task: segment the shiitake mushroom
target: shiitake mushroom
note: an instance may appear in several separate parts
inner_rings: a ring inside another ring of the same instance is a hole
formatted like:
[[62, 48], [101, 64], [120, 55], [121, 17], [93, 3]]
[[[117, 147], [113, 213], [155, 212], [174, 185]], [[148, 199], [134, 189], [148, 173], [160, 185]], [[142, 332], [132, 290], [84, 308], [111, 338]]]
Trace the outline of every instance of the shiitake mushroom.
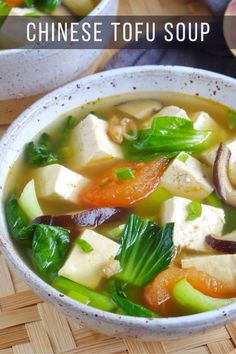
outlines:
[[209, 247], [220, 252], [230, 254], [236, 254], [236, 233], [233, 233], [220, 238], [217, 237], [212, 235], [208, 235], [206, 238], [206, 241]]
[[93, 208], [95, 209], [90, 209], [82, 211], [78, 213], [69, 214], [61, 215], [47, 215], [41, 216], [37, 218], [32, 222], [35, 224], [43, 224], [57, 226], [65, 228], [72, 230], [78, 230], [82, 229], [86, 227], [91, 228], [95, 228], [100, 225], [106, 222], [113, 222], [117, 221], [122, 220], [128, 215], [128, 208]]
[[231, 151], [230, 150], [227, 146], [226, 144], [221, 143], [217, 153], [213, 169], [213, 182], [216, 190], [218, 194], [225, 203], [230, 206], [235, 207], [236, 207], [236, 190], [232, 184], [232, 183], [229, 176], [229, 164], [231, 155]]

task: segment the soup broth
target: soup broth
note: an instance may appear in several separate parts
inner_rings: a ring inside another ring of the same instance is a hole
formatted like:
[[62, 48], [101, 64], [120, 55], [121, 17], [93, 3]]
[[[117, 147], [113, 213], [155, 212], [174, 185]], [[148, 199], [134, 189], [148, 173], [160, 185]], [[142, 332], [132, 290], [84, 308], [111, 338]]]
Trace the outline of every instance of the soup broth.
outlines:
[[[236, 187], [236, 138], [232, 123], [236, 114], [230, 108], [200, 97], [171, 92], [146, 92], [107, 98], [89, 103], [62, 117], [25, 147], [24, 151], [11, 170], [5, 190], [6, 213], [10, 232], [17, 248], [29, 266], [44, 279], [60, 291], [81, 302], [104, 310], [132, 316], [149, 317], [185, 315], [215, 309], [235, 301], [236, 291], [236, 276], [232, 266], [236, 260], [236, 220], [234, 216], [236, 203], [229, 195]], [[217, 161], [223, 158], [224, 150], [228, 157], [231, 151], [230, 163], [226, 158], [227, 183], [222, 180]], [[231, 192], [225, 190], [230, 183]]]

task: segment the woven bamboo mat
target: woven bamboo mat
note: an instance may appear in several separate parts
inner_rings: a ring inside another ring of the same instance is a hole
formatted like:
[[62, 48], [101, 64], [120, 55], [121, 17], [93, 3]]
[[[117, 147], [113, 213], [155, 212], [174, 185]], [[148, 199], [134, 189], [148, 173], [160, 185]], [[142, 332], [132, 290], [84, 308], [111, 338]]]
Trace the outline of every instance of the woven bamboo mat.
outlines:
[[2, 255], [0, 258], [0, 354], [52, 354], [56, 353], [65, 354], [160, 354], [168, 353], [183, 354], [204, 354], [208, 353], [217, 354], [236, 353], [236, 322], [212, 331], [200, 336], [194, 336], [173, 341], [150, 343], [144, 343], [128, 339], [118, 339], [99, 334], [81, 326], [72, 320], [66, 318], [55, 310], [52, 306], [45, 303], [23, 282], [19, 276], [12, 268], [8, 266]]
[[[4, 257], [0, 254], [0, 354], [51, 354], [55, 353], [66, 354], [155, 354], [169, 353], [182, 354], [203, 354], [210, 353], [215, 354], [236, 353], [236, 322], [212, 331], [200, 336], [194, 336], [169, 342], [143, 343], [133, 340], [111, 338], [94, 332], [65, 317], [56, 311], [52, 306], [45, 303], [26, 285], [20, 277], [6, 262]], [[209, 14], [208, 10], [198, 1], [184, 0], [121, 0], [121, 13], [126, 14], [148, 14], [148, 13], [165, 15], [176, 14]], [[11, 121], [7, 118], [0, 116], [0, 136]], [[113, 52], [108, 51], [103, 60], [104, 64], [112, 56]]]

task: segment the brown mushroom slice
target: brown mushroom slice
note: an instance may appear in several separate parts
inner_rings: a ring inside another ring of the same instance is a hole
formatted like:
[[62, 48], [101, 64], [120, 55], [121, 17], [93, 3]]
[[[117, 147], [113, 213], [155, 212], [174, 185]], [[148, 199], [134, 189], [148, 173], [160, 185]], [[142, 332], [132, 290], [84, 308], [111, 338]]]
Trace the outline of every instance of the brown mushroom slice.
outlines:
[[229, 254], [236, 254], [236, 232], [234, 232], [230, 234], [220, 238], [212, 235], [207, 236], [206, 239], [208, 246], [217, 251]]
[[41, 216], [35, 219], [32, 223], [39, 224], [43, 224], [62, 227], [72, 230], [79, 230], [85, 228], [85, 227], [90, 228], [95, 228], [100, 225], [106, 222], [113, 222], [123, 220], [128, 214], [128, 208], [93, 208], [95, 209], [90, 209], [82, 211], [78, 213], [61, 215], [49, 215]]
[[229, 175], [229, 165], [231, 154], [231, 152], [229, 148], [225, 144], [221, 143], [219, 149], [218, 149], [216, 158], [213, 169], [213, 182], [217, 192], [223, 201], [228, 205], [233, 206], [231, 207], [236, 207], [236, 190], [232, 184]]

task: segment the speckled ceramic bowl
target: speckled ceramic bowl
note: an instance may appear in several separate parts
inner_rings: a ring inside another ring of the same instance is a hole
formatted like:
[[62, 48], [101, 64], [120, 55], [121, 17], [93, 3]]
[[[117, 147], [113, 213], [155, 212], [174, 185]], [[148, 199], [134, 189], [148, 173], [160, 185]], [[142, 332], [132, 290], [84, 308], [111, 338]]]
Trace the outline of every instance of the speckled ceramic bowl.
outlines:
[[33, 105], [18, 118], [3, 137], [0, 144], [0, 240], [2, 250], [6, 257], [16, 268], [32, 288], [42, 296], [45, 300], [50, 302], [67, 315], [76, 319], [93, 329], [109, 335], [116, 336], [137, 338], [141, 340], [150, 340], [171, 339], [199, 332], [203, 333], [211, 327], [222, 325], [229, 321], [236, 319], [236, 303], [219, 310], [188, 316], [176, 318], [149, 319], [128, 317], [102, 311], [81, 304], [61, 294], [38, 277], [24, 262], [12, 243], [6, 224], [3, 200], [3, 191], [10, 168], [21, 152], [26, 142], [30, 141], [41, 131], [63, 114], [87, 102], [108, 96], [132, 92], [138, 93], [144, 91], [152, 92], [156, 90], [185, 92], [189, 94], [202, 96], [228, 105], [236, 109], [236, 80], [217, 74], [196, 69], [181, 67], [148, 66], [144, 67], [134, 67], [105, 72], [88, 77], [72, 83], [48, 95]]
[[[102, 52], [102, 49], [94, 50], [61, 50], [13, 49], [0, 51], [0, 101], [15, 99], [21, 99], [24, 97], [33, 96], [47, 92], [60, 86], [77, 78], [85, 71], [97, 61]], [[118, 11], [118, 4], [119, 0], [101, 0], [100, 4], [89, 14], [92, 16], [105, 16], [107, 15], [116, 16]]]

